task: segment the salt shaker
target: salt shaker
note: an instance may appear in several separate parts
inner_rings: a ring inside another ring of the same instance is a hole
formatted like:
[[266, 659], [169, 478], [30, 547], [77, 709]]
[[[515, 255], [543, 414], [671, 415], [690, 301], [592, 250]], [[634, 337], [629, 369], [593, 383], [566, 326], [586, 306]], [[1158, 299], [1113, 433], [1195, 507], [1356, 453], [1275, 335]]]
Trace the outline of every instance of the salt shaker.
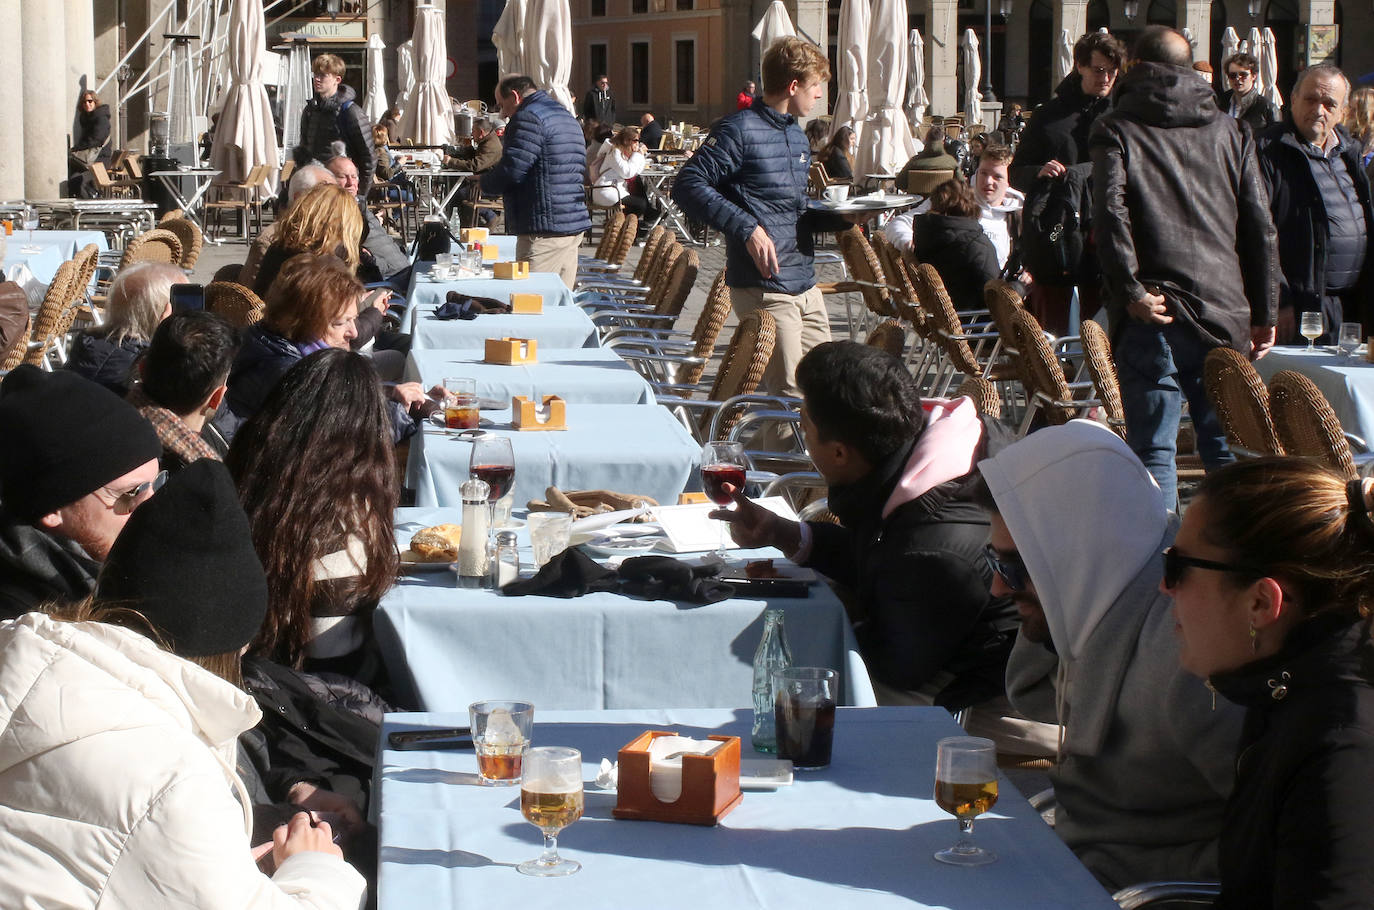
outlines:
[[520, 571], [520, 558], [515, 531], [499, 531], [496, 535], [496, 543], [491, 565], [491, 575], [492, 587], [499, 590], [509, 583], [518, 580]]
[[488, 500], [489, 486], [484, 480], [472, 479], [460, 484], [460, 493], [463, 501], [462, 518], [462, 532], [459, 550], [458, 571], [458, 586], [475, 588], [482, 587], [487, 575], [487, 547], [489, 512]]

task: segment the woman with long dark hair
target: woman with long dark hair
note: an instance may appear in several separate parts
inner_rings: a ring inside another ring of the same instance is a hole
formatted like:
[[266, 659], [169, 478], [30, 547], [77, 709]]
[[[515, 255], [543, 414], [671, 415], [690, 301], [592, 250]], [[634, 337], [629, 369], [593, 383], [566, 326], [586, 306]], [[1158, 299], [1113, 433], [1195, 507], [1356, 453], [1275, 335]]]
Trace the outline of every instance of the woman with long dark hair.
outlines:
[[235, 480], [268, 581], [269, 611], [252, 652], [297, 669], [337, 671], [372, 686], [381, 672], [372, 662], [370, 612], [396, 581], [399, 560], [393, 535], [393, 515], [399, 497], [389, 419], [375, 371], [366, 357], [337, 349], [310, 354], [285, 373], [258, 413], [238, 431], [225, 461]]
[[857, 149], [855, 131], [846, 125], [838, 129], [831, 138], [822, 155], [822, 160], [825, 166], [827, 175], [831, 181], [852, 182], [854, 178], [854, 155]]
[[1163, 590], [1174, 598], [1182, 667], [1206, 680], [1217, 693], [1246, 709], [1235, 787], [1226, 807], [1219, 852], [1222, 892], [1216, 907], [1255, 910], [1283, 907], [1328, 908], [1370, 907], [1374, 901], [1374, 825], [1374, 646], [1370, 639], [1370, 607], [1374, 602], [1374, 524], [1370, 518], [1368, 481], [1348, 481], [1313, 460], [1269, 457], [1236, 463], [1208, 474], [1186, 512], [1173, 546], [1165, 551]]
[[98, 194], [93, 183], [87, 179], [86, 170], [92, 163], [99, 162], [107, 164], [112, 160], [111, 137], [111, 112], [108, 104], [103, 104], [94, 91], [86, 90], [79, 96], [69, 159], [69, 192], [71, 196], [91, 198]]

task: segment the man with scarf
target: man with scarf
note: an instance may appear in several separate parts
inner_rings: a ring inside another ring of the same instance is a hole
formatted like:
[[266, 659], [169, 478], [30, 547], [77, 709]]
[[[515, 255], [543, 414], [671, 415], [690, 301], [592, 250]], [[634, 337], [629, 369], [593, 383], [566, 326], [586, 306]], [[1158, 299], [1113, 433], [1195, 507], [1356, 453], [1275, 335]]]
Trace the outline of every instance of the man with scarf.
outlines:
[[802, 357], [795, 374], [803, 396], [801, 430], [812, 459], [829, 486], [827, 503], [841, 523], [787, 521], [735, 492], [738, 511], [714, 511], [711, 516], [730, 521], [734, 538], [745, 547], [776, 546], [797, 564], [812, 567], [854, 594], [856, 633], [881, 701], [940, 705], [955, 710], [1001, 697], [1005, 666], [1019, 624], [1009, 600], [989, 596], [990, 571], [983, 558], [989, 522], [967, 493], [976, 463], [1010, 436], [998, 423], [979, 418], [970, 399], [922, 401], [917, 384], [899, 357], [853, 342], [827, 342]]

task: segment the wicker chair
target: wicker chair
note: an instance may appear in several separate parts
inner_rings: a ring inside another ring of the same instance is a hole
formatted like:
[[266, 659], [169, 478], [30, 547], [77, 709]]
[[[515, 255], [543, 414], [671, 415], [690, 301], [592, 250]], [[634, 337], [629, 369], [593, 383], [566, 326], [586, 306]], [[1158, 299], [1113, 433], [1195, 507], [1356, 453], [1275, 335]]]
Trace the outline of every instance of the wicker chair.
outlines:
[[1125, 414], [1119, 383], [1106, 332], [1096, 321], [1088, 319], [1081, 322], [1080, 333], [1087, 371], [1093, 384], [1096, 398], [1101, 402], [1108, 427], [1125, 439]]
[[138, 261], [148, 261], [179, 265], [182, 260], [183, 253], [182, 244], [177, 234], [166, 228], [154, 228], [132, 239], [126, 247], [120, 262], [120, 269]]
[[955, 397], [969, 397], [973, 402], [978, 412], [994, 419], [1000, 419], [1002, 412], [1002, 405], [1001, 398], [996, 387], [988, 380], [978, 377], [967, 377], [955, 391]]
[[26, 316], [26, 322], [22, 330], [16, 336], [8, 349], [0, 352], [0, 372], [8, 372], [23, 363], [28, 351], [28, 346], [31, 336], [32, 320]]
[[232, 282], [216, 281], [205, 287], [205, 303], [206, 309], [223, 317], [236, 328], [243, 328], [254, 324], [261, 320], [265, 312], [265, 306], [262, 300], [250, 289]]
[[1320, 459], [1350, 481], [1359, 475], [1350, 444], [1332, 407], [1316, 385], [1307, 377], [1292, 370], [1281, 370], [1272, 377], [1269, 384], [1269, 403], [1275, 428], [1285, 452], [1290, 455]]
[[906, 328], [899, 320], [888, 319], [884, 321], [875, 327], [869, 334], [865, 343], [869, 346], [879, 348], [895, 356], [900, 358], [905, 347], [906, 335]]
[[624, 212], [618, 207], [614, 207], [608, 210], [603, 223], [601, 237], [594, 258], [603, 261], [608, 261], [612, 250], [618, 239], [620, 231], [626, 217]]
[[182, 217], [178, 218], [163, 218], [159, 223], [159, 227], [176, 234], [182, 245], [182, 256], [179, 263], [180, 267], [188, 271], [193, 269], [203, 249], [204, 243], [203, 233], [194, 221]]
[[837, 232], [836, 237], [846, 267], [852, 279], [846, 283], [856, 285], [868, 310], [879, 318], [894, 318], [899, 315], [890, 297], [882, 265], [876, 253], [858, 227], [854, 226], [844, 231]]
[[650, 382], [657, 393], [689, 395], [697, 391], [706, 367], [713, 356], [719, 335], [731, 312], [729, 289], [725, 284], [723, 268], [713, 281], [691, 335], [675, 330], [628, 327], [611, 329], [602, 340], [604, 345], [615, 350]]
[[75, 268], [70, 288], [70, 302], [80, 308], [76, 318], [82, 321], [99, 324], [103, 318], [100, 308], [104, 306], [105, 299], [103, 295], [91, 293], [91, 283], [96, 274], [100, 250], [95, 244], [88, 244], [73, 257]]
[[23, 358], [24, 363], [50, 369], [49, 353], [55, 353], [60, 361], [65, 361], [65, 350], [62, 343], [77, 315], [77, 308], [71, 305], [72, 286], [79, 275], [75, 261], [69, 260], [61, 264], [46, 292], [34, 321], [32, 339]]
[[632, 214], [626, 214], [623, 219], [619, 233], [607, 259], [610, 264], [618, 266], [623, 265], [634, 242], [637, 234], [639, 223], [639, 216]]
[[935, 371], [927, 390], [938, 396], [947, 392], [956, 374], [981, 377], [997, 383], [1019, 378], [1016, 372], [998, 360], [1001, 337], [996, 331], [985, 331], [990, 326], [976, 326], [977, 331], [966, 330], [959, 314], [948, 295], [941, 278], [933, 266], [925, 262], [916, 267], [915, 284], [921, 309], [925, 318], [927, 335], [945, 357], [945, 364]]
[[644, 283], [648, 269], [661, 245], [668, 239], [669, 229], [660, 224], [654, 227], [650, 232], [643, 247], [632, 278], [637, 282]]
[[1255, 456], [1284, 454], [1284, 449], [1278, 435], [1270, 409], [1268, 392], [1262, 379], [1246, 357], [1230, 348], [1220, 347], [1209, 352], [1204, 362], [1204, 380], [1207, 394], [1215, 409], [1232, 451], [1241, 455]]
[[[758, 310], [741, 318], [723, 357], [708, 397], [710, 401], [718, 403], [735, 396], [749, 394], [757, 389], [773, 351], [776, 340], [776, 324], [771, 314], [763, 310]], [[740, 415], [734, 414], [716, 422], [716, 439], [725, 439]], [[703, 438], [711, 427], [713, 415], [710, 411], [699, 416], [698, 429]]]
[[1101, 404], [1096, 398], [1077, 399], [1074, 394], [1079, 390], [1090, 391], [1092, 383], [1070, 383], [1065, 376], [1060, 362], [1040, 325], [1028, 311], [1023, 309], [1014, 313], [1014, 342], [1021, 353], [1022, 374], [1028, 401], [1028, 408], [1021, 426], [1022, 435], [1028, 431], [1036, 414], [1042, 414], [1046, 422], [1052, 425], [1062, 424], [1073, 418], [1086, 416], [1088, 409]]
[[731, 312], [730, 293], [725, 281], [725, 269], [722, 268], [712, 283], [702, 310], [694, 327], [692, 357], [701, 361], [695, 364], [685, 364], [679, 368], [676, 378], [677, 382], [684, 385], [695, 385], [700, 382], [706, 366], [713, 355], [721, 331]]

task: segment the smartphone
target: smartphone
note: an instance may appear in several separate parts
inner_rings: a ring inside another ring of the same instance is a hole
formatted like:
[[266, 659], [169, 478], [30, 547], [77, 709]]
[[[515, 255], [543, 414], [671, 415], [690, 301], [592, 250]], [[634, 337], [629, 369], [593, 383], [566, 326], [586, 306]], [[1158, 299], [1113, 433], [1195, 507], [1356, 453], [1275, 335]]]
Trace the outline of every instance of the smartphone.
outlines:
[[196, 283], [180, 283], [171, 285], [170, 294], [170, 300], [173, 312], [183, 312], [204, 309], [204, 286]]
[[390, 748], [398, 750], [447, 750], [468, 749], [473, 748], [469, 727], [456, 728], [420, 730], [391, 733], [388, 738]]

